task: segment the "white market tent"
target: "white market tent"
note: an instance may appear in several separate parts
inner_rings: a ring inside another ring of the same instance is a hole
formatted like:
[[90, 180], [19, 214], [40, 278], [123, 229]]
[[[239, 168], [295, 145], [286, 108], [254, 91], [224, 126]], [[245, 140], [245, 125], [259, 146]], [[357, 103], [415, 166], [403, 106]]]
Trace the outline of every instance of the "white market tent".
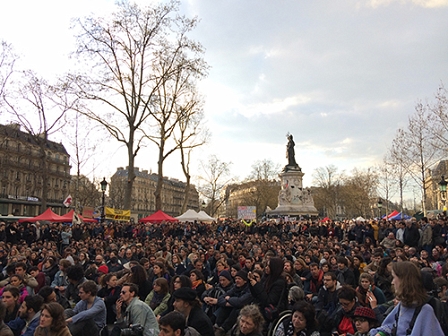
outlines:
[[202, 221], [207, 222], [211, 222], [216, 221], [216, 219], [208, 215], [205, 211], [201, 210], [198, 214], [199, 214], [200, 218], [199, 220]]
[[356, 218], [356, 221], [365, 222], [366, 220], [362, 217], [360, 216]]
[[178, 219], [179, 221], [190, 222], [197, 220], [200, 220], [200, 215], [195, 211], [191, 209], [189, 209], [183, 214], [175, 218]]

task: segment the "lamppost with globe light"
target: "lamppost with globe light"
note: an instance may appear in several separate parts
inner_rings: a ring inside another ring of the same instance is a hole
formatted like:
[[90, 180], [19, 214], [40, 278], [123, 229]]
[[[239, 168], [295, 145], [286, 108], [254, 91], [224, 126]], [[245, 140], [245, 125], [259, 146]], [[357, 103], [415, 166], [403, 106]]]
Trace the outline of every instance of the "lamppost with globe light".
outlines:
[[381, 199], [379, 197], [377, 204], [379, 214], [378, 218], [379, 216], [379, 221], [381, 218], [381, 209], [383, 204]]
[[105, 192], [107, 188], [108, 183], [107, 182], [104, 177], [102, 181], [100, 183], [102, 194], [102, 202], [101, 219], [101, 223], [103, 223], [105, 219]]
[[445, 217], [446, 215], [446, 195], [448, 182], [445, 179], [444, 175], [441, 176], [441, 181], [438, 183], [441, 196], [441, 198], [443, 205], [443, 213]]

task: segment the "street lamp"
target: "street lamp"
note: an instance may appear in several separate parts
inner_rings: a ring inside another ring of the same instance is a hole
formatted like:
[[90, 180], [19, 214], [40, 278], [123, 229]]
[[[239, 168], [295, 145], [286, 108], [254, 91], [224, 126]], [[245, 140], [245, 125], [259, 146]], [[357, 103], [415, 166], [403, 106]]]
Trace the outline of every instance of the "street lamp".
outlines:
[[377, 204], [377, 206], [379, 210], [379, 221], [381, 218], [381, 209], [383, 204], [381, 198], [379, 198]]
[[102, 206], [101, 217], [101, 221], [103, 224], [105, 217], [105, 192], [107, 188], [108, 183], [107, 182], [104, 177], [102, 181], [100, 183], [102, 194]]
[[444, 175], [441, 176], [441, 181], [438, 183], [440, 192], [441, 194], [441, 199], [443, 203], [443, 214], [446, 215], [446, 206], [445, 208], [446, 203], [446, 199], [447, 185], [448, 183], [445, 179]]

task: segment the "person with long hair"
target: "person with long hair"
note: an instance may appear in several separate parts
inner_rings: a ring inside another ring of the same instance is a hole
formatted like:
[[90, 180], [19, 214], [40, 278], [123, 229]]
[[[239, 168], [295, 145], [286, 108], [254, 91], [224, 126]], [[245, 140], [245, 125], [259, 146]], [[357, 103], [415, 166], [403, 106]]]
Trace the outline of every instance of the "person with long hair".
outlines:
[[44, 304], [41, 312], [39, 325], [35, 331], [34, 336], [72, 336], [66, 324], [64, 313], [64, 309], [59, 303], [55, 302]]
[[163, 278], [159, 278], [154, 281], [153, 290], [149, 293], [144, 302], [149, 305], [153, 311], [156, 316], [163, 314], [168, 308], [168, 302], [171, 296], [169, 292], [169, 285], [167, 279]]
[[379, 328], [372, 329], [369, 333], [373, 336], [392, 335], [404, 335], [421, 336], [425, 335], [438, 336], [443, 336], [444, 333], [431, 305], [427, 304], [428, 296], [423, 284], [422, 276], [420, 270], [414, 263], [407, 261], [397, 262], [392, 264], [392, 283], [395, 292], [396, 298], [399, 302], [395, 308], [388, 315]]
[[9, 321], [14, 320], [17, 316], [20, 305], [19, 303], [20, 293], [17, 287], [7, 286], [3, 292], [2, 296], [2, 301], [6, 308], [4, 319], [3, 319], [5, 323], [8, 323]]
[[15, 274], [10, 276], [10, 284], [0, 290], [0, 296], [2, 296], [3, 292], [9, 287], [14, 287], [18, 289], [20, 294], [19, 295], [19, 304], [20, 304], [24, 301], [25, 297], [29, 295], [27, 289], [24, 284], [23, 279], [20, 275]]
[[173, 292], [178, 289], [184, 287], [192, 288], [192, 283], [189, 277], [185, 275], [177, 275], [172, 278], [172, 280], [170, 286], [170, 292], [171, 296], [167, 303], [167, 310], [161, 315], [163, 316], [170, 312], [174, 310], [173, 303], [174, 301]]
[[115, 273], [107, 273], [101, 280], [102, 288], [98, 291], [97, 296], [103, 299], [106, 306], [107, 313], [106, 318], [107, 324], [112, 324], [115, 322], [116, 318], [115, 306], [116, 302], [119, 298], [121, 289], [121, 286], [117, 285], [117, 277]]
[[375, 299], [376, 304], [380, 305], [386, 302], [386, 298], [384, 294], [380, 288], [376, 287], [373, 281], [373, 277], [368, 273], [364, 273], [360, 275], [359, 282], [359, 286], [355, 289], [360, 295], [360, 301], [363, 306], [366, 306], [371, 308], [375, 308], [370, 305], [371, 301]]
[[292, 314], [290, 318], [286, 318], [279, 326], [275, 331], [274, 336], [321, 336], [317, 328], [317, 322], [315, 317], [316, 313], [313, 305], [305, 301], [299, 301], [293, 306], [292, 310]]
[[386, 258], [381, 259], [379, 263], [378, 269], [374, 277], [374, 282], [376, 286], [382, 290], [385, 296], [387, 301], [392, 300], [394, 296], [393, 291], [391, 287], [391, 283], [392, 279], [391, 270], [393, 262], [392, 258], [388, 257], [384, 257]]
[[206, 289], [205, 287], [204, 280], [204, 275], [199, 270], [195, 269], [194, 269], [190, 271], [190, 279], [192, 283], [192, 288], [197, 292], [197, 296], [200, 298]]
[[129, 282], [136, 284], [138, 287], [138, 296], [143, 302], [152, 289], [152, 284], [148, 281], [146, 272], [142, 266], [138, 264], [132, 267], [131, 266], [131, 271], [129, 279]]
[[266, 276], [258, 283], [251, 272], [248, 274], [250, 291], [255, 300], [260, 306], [262, 312], [265, 312], [265, 308], [271, 305], [277, 308], [279, 312], [285, 310], [287, 306], [287, 298], [288, 292], [286, 284], [286, 281], [282, 275], [284, 267], [284, 263], [282, 259], [277, 257], [270, 257], [266, 264], [265, 271]]

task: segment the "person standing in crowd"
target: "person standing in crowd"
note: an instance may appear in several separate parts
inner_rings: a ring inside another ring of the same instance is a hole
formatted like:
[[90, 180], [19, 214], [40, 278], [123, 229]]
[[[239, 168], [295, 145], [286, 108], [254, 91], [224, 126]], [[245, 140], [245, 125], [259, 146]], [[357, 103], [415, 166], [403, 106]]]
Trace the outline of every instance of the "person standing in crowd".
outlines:
[[420, 271], [414, 263], [407, 261], [392, 263], [392, 282], [395, 291], [396, 297], [399, 302], [391, 312], [387, 316], [380, 327], [372, 329], [369, 334], [372, 336], [381, 336], [394, 334], [399, 335], [426, 336], [426, 335], [437, 336], [443, 336], [444, 334], [431, 306], [427, 303], [428, 297], [423, 285], [422, 276]]

